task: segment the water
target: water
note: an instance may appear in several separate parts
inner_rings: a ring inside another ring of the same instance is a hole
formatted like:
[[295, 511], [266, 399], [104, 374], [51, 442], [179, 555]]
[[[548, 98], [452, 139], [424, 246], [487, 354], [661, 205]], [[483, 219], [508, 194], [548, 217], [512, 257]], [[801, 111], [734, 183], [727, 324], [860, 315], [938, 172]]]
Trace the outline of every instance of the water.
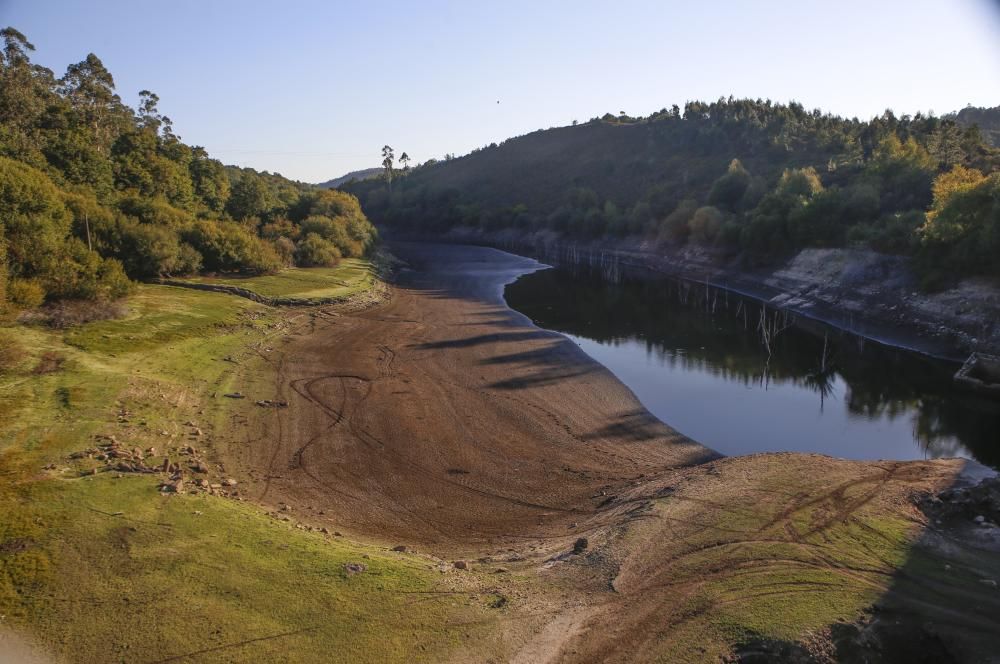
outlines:
[[769, 309], [762, 313], [762, 304], [713, 289], [672, 281], [627, 281], [614, 285], [594, 275], [559, 268], [528, 274], [506, 288], [508, 305], [530, 317], [538, 326], [563, 333], [625, 382], [652, 413], [679, 431], [728, 456], [767, 451], [805, 451], [855, 459], [911, 459], [959, 456], [1000, 467], [1000, 402], [958, 391], [950, 380], [957, 366], [912, 353], [896, 350]]

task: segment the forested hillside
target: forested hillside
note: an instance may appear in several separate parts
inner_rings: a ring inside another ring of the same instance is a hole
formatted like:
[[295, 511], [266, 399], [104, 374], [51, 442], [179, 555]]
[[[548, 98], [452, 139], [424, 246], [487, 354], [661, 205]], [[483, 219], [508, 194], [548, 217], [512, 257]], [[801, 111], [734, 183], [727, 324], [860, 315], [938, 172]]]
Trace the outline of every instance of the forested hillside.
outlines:
[[339, 191], [322, 190], [272, 174], [224, 166], [199, 147], [186, 145], [174, 132], [170, 119], [159, 113], [157, 95], [142, 90], [137, 110], [124, 105], [116, 92], [114, 78], [94, 54], [69, 67], [61, 78], [30, 61], [32, 46], [17, 29], [2, 29], [3, 51], [0, 60], [0, 306], [31, 307], [57, 299], [111, 300], [129, 292], [132, 280], [202, 272], [267, 273], [288, 265], [332, 265], [342, 256], [360, 256], [372, 245], [376, 234], [353, 196]]
[[350, 172], [344, 175], [324, 182], [316, 186], [323, 188], [335, 188], [352, 180], [363, 180], [373, 178], [380, 176], [383, 172], [381, 168], [369, 168]]
[[945, 118], [954, 120], [958, 124], [965, 127], [978, 126], [985, 142], [1000, 149], [1000, 106], [989, 108], [968, 106], [957, 112], [946, 115]]
[[916, 255], [930, 284], [957, 274], [999, 273], [1000, 227], [1000, 152], [985, 144], [977, 130], [951, 120], [922, 115], [897, 117], [889, 111], [867, 122], [807, 110], [800, 105], [730, 98], [711, 103], [693, 102], [641, 118], [606, 115], [583, 124], [540, 131], [486, 147], [460, 158], [426, 164], [393, 177], [391, 191], [384, 179], [344, 184], [344, 188], [358, 195], [366, 212], [377, 222], [419, 231], [438, 231], [452, 227], [545, 229], [576, 238], [636, 236], [670, 247], [695, 242], [756, 264], [780, 259], [800, 247], [866, 245], [881, 251]]

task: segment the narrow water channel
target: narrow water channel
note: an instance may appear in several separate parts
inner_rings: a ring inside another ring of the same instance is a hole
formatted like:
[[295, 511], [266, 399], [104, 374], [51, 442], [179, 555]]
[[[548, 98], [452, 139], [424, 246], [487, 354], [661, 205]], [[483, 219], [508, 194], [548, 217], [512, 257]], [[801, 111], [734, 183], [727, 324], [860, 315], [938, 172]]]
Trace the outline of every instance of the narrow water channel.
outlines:
[[597, 275], [557, 267], [524, 276], [506, 288], [507, 303], [542, 327], [563, 333], [619, 377], [656, 416], [679, 431], [729, 456], [767, 451], [815, 452], [853, 459], [912, 459], [960, 456], [989, 465], [1000, 466], [1000, 402], [962, 392], [951, 384], [955, 365], [891, 348], [765, 308], [759, 302], [673, 280], [608, 282]]

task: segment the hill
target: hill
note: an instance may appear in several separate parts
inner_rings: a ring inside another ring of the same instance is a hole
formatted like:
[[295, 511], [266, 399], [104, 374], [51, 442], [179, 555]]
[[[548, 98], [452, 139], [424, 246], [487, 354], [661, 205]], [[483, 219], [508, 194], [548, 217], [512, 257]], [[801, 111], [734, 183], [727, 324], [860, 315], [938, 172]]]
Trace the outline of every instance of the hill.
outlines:
[[[410, 230], [436, 232], [458, 226], [495, 230], [511, 226], [527, 233], [544, 229], [568, 238], [639, 237], [662, 246], [696, 243], [758, 264], [784, 257], [797, 248], [866, 245], [881, 251], [919, 256], [931, 282], [955, 271], [975, 273], [997, 269], [985, 249], [994, 243], [991, 192], [999, 188], [1000, 152], [983, 143], [979, 133], [952, 120], [920, 115], [897, 117], [889, 111], [867, 122], [807, 110], [799, 104], [730, 98], [711, 103], [693, 102], [641, 118], [606, 115], [583, 124], [543, 130], [484, 147], [460, 158], [428, 163], [395, 177], [391, 193], [383, 180], [348, 183], [342, 188], [356, 194], [373, 221]], [[962, 205], [974, 210], [974, 223], [956, 222]]]
[[958, 125], [966, 127], [978, 126], [985, 141], [994, 147], [1000, 148], [1000, 106], [991, 108], [967, 106], [958, 112], [946, 115], [946, 119], [953, 119]]
[[381, 175], [384, 170], [380, 167], [373, 167], [375, 168], [362, 169], [350, 172], [341, 176], [316, 185], [318, 188], [333, 189], [338, 187], [353, 180], [357, 180], [361, 181], [375, 178]]

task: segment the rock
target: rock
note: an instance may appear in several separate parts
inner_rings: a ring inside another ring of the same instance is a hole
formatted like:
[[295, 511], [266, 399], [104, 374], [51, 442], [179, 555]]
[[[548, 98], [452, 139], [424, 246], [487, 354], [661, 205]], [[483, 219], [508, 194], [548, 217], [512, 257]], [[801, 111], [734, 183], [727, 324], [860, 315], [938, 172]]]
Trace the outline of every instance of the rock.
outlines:
[[199, 428], [195, 427], [191, 434], [193, 436], [200, 436], [204, 435], [202, 430]]
[[224, 480], [222, 484], [228, 487], [232, 487], [237, 486], [238, 482], [235, 479], [229, 478], [225, 480]]
[[321, 527], [323, 528], [320, 528], [320, 532], [325, 535], [329, 535], [330, 533], [329, 529], [325, 527]]
[[198, 487], [203, 488], [207, 488], [210, 486], [208, 480], [207, 480], [203, 478], [202, 479], [198, 479], [196, 483]]
[[197, 461], [191, 465], [191, 468], [194, 472], [203, 473], [203, 474], [208, 472], [208, 468], [200, 461]]
[[225, 397], [235, 399], [242, 399], [247, 398], [242, 393], [238, 392], [233, 392], [235, 393], [230, 393], [224, 394]]
[[356, 574], [363, 573], [367, 568], [366, 564], [360, 563], [351, 562], [344, 564], [344, 569], [348, 576], [351, 576]]
[[334, 531], [333, 534], [336, 537], [341, 537], [344, 535], [338, 531]]
[[453, 563], [454, 568], [461, 570], [466, 570], [470, 568], [467, 562], [462, 560], [458, 560]]
[[978, 515], [972, 520], [976, 523], [979, 524], [983, 524], [985, 521], [985, 517], [982, 515]]
[[581, 537], [574, 542], [573, 549], [573, 554], [580, 554], [587, 550], [589, 543], [587, 538]]
[[409, 551], [408, 547], [404, 545], [398, 545], [394, 547], [391, 550], [395, 552], [402, 552], [404, 553]]

